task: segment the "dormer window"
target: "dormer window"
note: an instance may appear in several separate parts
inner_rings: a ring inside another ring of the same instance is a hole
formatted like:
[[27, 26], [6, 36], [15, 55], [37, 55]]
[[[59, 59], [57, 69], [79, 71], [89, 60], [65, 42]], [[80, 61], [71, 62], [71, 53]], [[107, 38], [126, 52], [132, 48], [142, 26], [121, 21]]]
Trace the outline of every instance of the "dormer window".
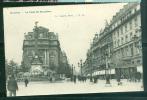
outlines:
[[43, 33], [40, 33], [39, 36], [39, 38], [43, 38]]
[[32, 36], [30, 35], [29, 34], [28, 39], [32, 39]]
[[54, 36], [52, 35], [51, 34], [50, 39], [54, 39]]

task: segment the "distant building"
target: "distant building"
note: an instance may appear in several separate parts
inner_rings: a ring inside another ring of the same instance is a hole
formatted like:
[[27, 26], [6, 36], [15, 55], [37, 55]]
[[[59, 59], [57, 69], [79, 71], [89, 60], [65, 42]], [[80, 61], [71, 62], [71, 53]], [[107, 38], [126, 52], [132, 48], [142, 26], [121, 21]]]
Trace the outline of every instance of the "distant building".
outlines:
[[142, 73], [142, 60], [141, 35], [141, 18], [140, 7], [139, 3], [129, 3], [122, 8], [113, 18], [109, 24], [108, 24], [106, 20], [106, 25], [104, 29], [99, 32], [99, 34], [96, 34], [93, 39], [93, 44], [92, 42], [91, 47], [88, 51], [87, 54], [87, 58], [85, 62], [85, 68], [83, 68], [83, 72], [85, 72], [85, 74], [90, 75], [96, 76], [97, 75], [102, 77], [100, 78], [104, 78], [106, 73], [106, 69], [108, 68], [109, 70], [109, 74], [111, 74], [111, 78], [121, 77], [129, 79], [134, 80], [136, 76], [136, 73]]

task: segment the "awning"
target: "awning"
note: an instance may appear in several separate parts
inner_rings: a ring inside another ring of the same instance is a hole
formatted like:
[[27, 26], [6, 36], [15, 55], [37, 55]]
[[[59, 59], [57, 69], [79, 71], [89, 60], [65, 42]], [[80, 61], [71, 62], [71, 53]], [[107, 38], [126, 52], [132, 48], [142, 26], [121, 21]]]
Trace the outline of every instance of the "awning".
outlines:
[[[92, 73], [93, 76], [98, 75], [105, 75], [105, 70], [100, 70], [98, 71], [94, 71], [96, 72]], [[115, 69], [109, 69], [108, 72], [109, 70], [109, 74], [115, 74]]]
[[115, 74], [115, 69], [110, 69], [110, 74]]
[[137, 66], [137, 72], [143, 73], [143, 67], [141, 66]]

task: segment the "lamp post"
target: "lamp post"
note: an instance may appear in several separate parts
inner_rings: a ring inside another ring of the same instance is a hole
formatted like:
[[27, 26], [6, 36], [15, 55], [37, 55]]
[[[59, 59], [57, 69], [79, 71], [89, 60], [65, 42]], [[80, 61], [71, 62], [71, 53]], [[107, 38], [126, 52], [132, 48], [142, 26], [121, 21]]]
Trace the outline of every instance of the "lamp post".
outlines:
[[78, 67], [80, 67], [80, 71], [81, 77], [83, 73], [82, 72], [82, 66], [83, 68], [82, 62], [82, 58], [79, 63], [78, 61]]
[[89, 58], [88, 56], [89, 60], [90, 72], [90, 82], [93, 82], [92, 77], [93, 66], [92, 65], [92, 58], [90, 54], [89, 53]]
[[73, 68], [73, 77], [75, 74], [75, 65]]
[[[78, 61], [78, 67], [80, 67], [80, 63]], [[81, 68], [80, 70], [80, 76], [81, 74]]]
[[80, 61], [80, 66], [81, 72], [81, 76], [83, 76], [82, 67], [83, 67], [82, 62], [82, 58]]
[[108, 64], [108, 58], [110, 55], [110, 49], [108, 44], [108, 51], [105, 52], [105, 58], [106, 68], [105, 72], [106, 78], [106, 86], [111, 86], [110, 81], [109, 68], [109, 64], [108, 66], [109, 62]]
[[73, 81], [73, 65], [72, 63], [71, 72], [71, 81]]
[[[137, 50], [137, 41], [138, 43], [137, 39], [138, 41], [138, 37], [139, 36], [135, 35], [131, 38], [133, 38], [133, 42], [132, 46], [133, 44], [132, 52], [132, 56], [134, 56], [134, 51]], [[132, 76], [133, 81], [136, 81], [136, 75], [135, 75], [137, 71], [137, 65], [134, 64], [134, 66], [136, 67], [132, 68], [131, 76], [132, 74], [131, 78]]]
[[[138, 52], [138, 56], [141, 56], [142, 58], [142, 51], [141, 53], [142, 47], [141, 41], [139, 36], [135, 35], [132, 37], [134, 42], [135, 47], [134, 45], [135, 49], [133, 50], [136, 50], [137, 48]], [[140, 72], [141, 74], [140, 78], [143, 79], [143, 75], [142, 72]], [[139, 30], [140, 32], [142, 31], [140, 30]], [[137, 65], [136, 67], [138, 67]], [[141, 87], [143, 87], [142, 85]], [[140, 61], [141, 61], [141, 60], [140, 59]], [[135, 76], [135, 75], [134, 74], [134, 76]]]

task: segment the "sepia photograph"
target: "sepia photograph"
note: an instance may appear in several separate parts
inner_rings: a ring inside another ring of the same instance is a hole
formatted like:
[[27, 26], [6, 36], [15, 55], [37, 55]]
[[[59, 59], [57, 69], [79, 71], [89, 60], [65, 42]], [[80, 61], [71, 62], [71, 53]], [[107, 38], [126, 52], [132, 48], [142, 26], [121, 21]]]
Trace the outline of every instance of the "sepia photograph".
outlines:
[[95, 4], [63, 5], [42, 6], [20, 7], [7, 7], [3, 8], [4, 26], [5, 57], [6, 84], [7, 94], [8, 97], [13, 96], [24, 96], [47, 95], [79, 94], [92, 93], [102, 93], [125, 92], [135, 92], [144, 91], [143, 79], [142, 50], [142, 40], [141, 19], [140, 2], [135, 2], [133, 3], [111, 3]]

